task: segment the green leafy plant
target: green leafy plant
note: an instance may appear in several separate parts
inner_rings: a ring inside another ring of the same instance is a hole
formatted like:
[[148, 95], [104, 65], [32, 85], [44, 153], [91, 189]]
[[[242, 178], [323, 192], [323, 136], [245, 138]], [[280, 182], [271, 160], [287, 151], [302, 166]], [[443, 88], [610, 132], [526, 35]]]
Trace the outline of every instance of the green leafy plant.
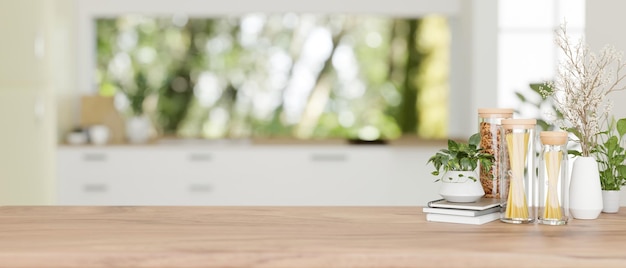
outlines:
[[607, 130], [599, 133], [598, 142], [593, 151], [596, 157], [596, 161], [598, 162], [599, 172], [602, 190], [620, 190], [622, 186], [626, 185], [626, 165], [624, 165], [624, 160], [626, 160], [626, 150], [623, 145], [624, 139], [623, 139], [626, 132], [626, 118], [623, 118], [616, 121], [613, 118], [607, 125]]
[[[479, 163], [483, 170], [488, 171], [493, 164], [494, 158], [492, 154], [486, 153], [479, 146], [481, 138], [479, 133], [476, 133], [469, 138], [468, 143], [460, 143], [452, 140], [448, 140], [448, 149], [442, 149], [428, 160], [427, 164], [432, 163], [436, 169], [430, 174], [437, 176], [448, 171], [475, 171]], [[473, 177], [468, 178], [476, 181], [477, 179]], [[440, 179], [434, 180], [436, 181], [442, 180]], [[451, 180], [453, 178], [447, 178]]]
[[136, 87], [134, 91], [124, 90], [123, 91], [127, 96], [130, 102], [130, 106], [134, 116], [139, 116], [144, 114], [143, 104], [145, 99], [151, 94], [147, 80], [145, 75], [141, 72], [137, 72], [135, 76]]
[[[558, 120], [562, 120], [563, 116], [559, 111], [555, 110], [550, 98], [547, 97], [553, 92], [549, 82], [543, 83], [532, 83], [528, 85], [531, 90], [517, 91], [514, 93], [520, 102], [520, 106], [515, 109], [516, 113], [520, 114], [522, 118], [537, 118], [537, 126], [543, 131], [547, 131], [554, 130], [556, 127], [550, 124], [550, 121]], [[548, 117], [554, 117], [552, 118], [546, 118]]]

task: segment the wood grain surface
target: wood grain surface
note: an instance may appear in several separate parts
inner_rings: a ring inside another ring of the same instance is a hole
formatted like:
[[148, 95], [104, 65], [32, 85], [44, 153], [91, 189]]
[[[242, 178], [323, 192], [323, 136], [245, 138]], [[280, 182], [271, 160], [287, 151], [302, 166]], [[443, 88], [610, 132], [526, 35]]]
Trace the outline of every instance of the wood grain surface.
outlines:
[[624, 213], [602, 214], [598, 220], [571, 220], [567, 226], [517, 225], [494, 222], [479, 226], [426, 222], [420, 207], [78, 207], [49, 206], [45, 207], [0, 207], [0, 267], [499, 267], [626, 267], [626, 217]]

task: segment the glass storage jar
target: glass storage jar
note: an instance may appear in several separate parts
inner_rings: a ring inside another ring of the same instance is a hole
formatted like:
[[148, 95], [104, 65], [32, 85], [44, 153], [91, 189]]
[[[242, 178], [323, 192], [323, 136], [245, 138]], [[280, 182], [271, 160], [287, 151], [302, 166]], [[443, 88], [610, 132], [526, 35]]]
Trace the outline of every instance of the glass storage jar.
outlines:
[[568, 174], [567, 132], [557, 131], [545, 131], [540, 133], [540, 139], [542, 146], [539, 161], [539, 174], [538, 199], [539, 203], [538, 214], [538, 223], [542, 224], [557, 225], [563, 225], [567, 223], [569, 216], [569, 200], [568, 195], [569, 191]]
[[479, 132], [481, 137], [480, 146], [485, 152], [493, 155], [495, 160], [491, 168], [486, 172], [479, 168], [478, 170], [481, 184], [485, 193], [486, 198], [500, 198], [500, 175], [498, 159], [500, 155], [502, 144], [500, 139], [499, 128], [502, 120], [512, 118], [514, 110], [507, 108], [480, 108], [478, 111]]
[[500, 178], [501, 196], [500, 201], [502, 209], [500, 220], [509, 223], [530, 223], [535, 221], [536, 217], [536, 208], [534, 200], [536, 196], [534, 188], [536, 179], [535, 164], [535, 154], [534, 147], [536, 119], [506, 119], [501, 121], [501, 139], [504, 145], [499, 160], [501, 176]]

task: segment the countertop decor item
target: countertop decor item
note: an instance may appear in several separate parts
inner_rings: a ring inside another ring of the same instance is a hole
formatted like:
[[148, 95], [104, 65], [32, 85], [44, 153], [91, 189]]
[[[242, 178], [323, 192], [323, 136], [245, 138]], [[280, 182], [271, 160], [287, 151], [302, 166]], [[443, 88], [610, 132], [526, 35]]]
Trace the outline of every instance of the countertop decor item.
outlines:
[[569, 218], [569, 185], [568, 168], [569, 170], [567, 147], [568, 133], [563, 131], [544, 131], [540, 133], [540, 139], [542, 146], [539, 162], [539, 173], [538, 198], [539, 204], [538, 223], [553, 225], [563, 225], [567, 223]]
[[88, 134], [89, 132], [89, 138], [90, 142], [94, 145], [104, 145], [108, 143], [110, 138], [110, 131], [108, 127], [104, 125], [94, 125], [89, 127]]
[[626, 135], [626, 117], [618, 120], [612, 119], [606, 123], [607, 129], [599, 134], [599, 140], [594, 151], [595, 158], [598, 163], [599, 175], [601, 185], [603, 200], [603, 208], [602, 212], [609, 213], [616, 213], [619, 209], [619, 200], [621, 187], [626, 185], [626, 165], [623, 164], [626, 159], [626, 150], [624, 147], [624, 135]]
[[474, 202], [468, 203], [456, 203], [441, 199], [428, 202], [428, 207], [424, 207], [422, 211], [426, 214], [426, 221], [466, 224], [474, 224], [478, 225], [500, 219], [500, 205], [497, 199], [493, 198], [486, 198], [484, 197]]
[[603, 208], [602, 193], [597, 163], [594, 157], [577, 156], [574, 160], [570, 182], [570, 211], [574, 219], [597, 219]]
[[109, 130], [109, 135], [108, 144], [121, 144], [125, 142], [124, 123], [124, 118], [116, 108], [115, 106], [113, 97], [106, 97], [98, 95], [86, 95], [81, 96], [80, 105], [81, 109], [79, 126], [87, 132], [89, 127], [95, 125], [105, 125]]
[[79, 145], [86, 144], [88, 140], [88, 136], [86, 132], [81, 128], [76, 128], [67, 134], [66, 138], [66, 142], [71, 145]]
[[125, 129], [126, 138], [129, 143], [137, 144], [146, 143], [150, 139], [152, 126], [153, 125], [144, 107], [144, 103], [148, 97], [152, 94], [153, 89], [149, 84], [146, 76], [143, 72], [139, 71], [134, 75], [134, 83], [130, 83], [125, 85], [118, 86], [128, 99], [130, 108], [131, 114], [126, 120]]
[[536, 121], [535, 119], [507, 119], [501, 121], [501, 138], [505, 145], [499, 160], [501, 171], [501, 198], [503, 210], [501, 221], [508, 223], [529, 223], [534, 222], [536, 218], [535, 207], [533, 200], [533, 191], [535, 183], [534, 160], [534, 140]]
[[452, 140], [448, 140], [448, 149], [442, 149], [429, 159], [427, 163], [432, 163], [436, 169], [431, 174], [435, 176], [443, 175], [435, 181], [441, 181], [440, 195], [450, 202], [473, 202], [479, 199], [484, 195], [484, 191], [480, 183], [476, 170], [480, 163], [480, 167], [485, 170], [489, 170], [493, 164], [494, 159], [493, 155], [485, 153], [479, 146], [480, 140], [480, 134], [476, 133], [469, 138], [468, 143], [459, 143]]
[[474, 171], [454, 171], [450, 170], [443, 174], [441, 178], [441, 184], [439, 194], [446, 200], [452, 202], [474, 202], [484, 196], [485, 193], [478, 179], [478, 174]]
[[481, 225], [489, 222], [498, 220], [500, 217], [500, 211], [494, 212], [482, 215], [476, 216], [463, 216], [442, 214], [432, 213], [428, 213], [426, 216], [427, 221], [436, 222], [440, 222], [460, 224], [464, 224]]
[[149, 117], [145, 115], [135, 115], [127, 118], [126, 123], [126, 137], [129, 142], [135, 144], [140, 144], [148, 142], [150, 138], [151, 133], [150, 132], [152, 128], [152, 124]]
[[565, 56], [558, 66], [557, 74], [554, 80], [541, 89], [544, 96], [550, 96], [555, 108], [564, 117], [553, 121], [557, 126], [571, 133], [576, 137], [575, 141], [580, 145], [580, 151], [571, 151], [572, 154], [580, 156], [573, 164], [570, 188], [570, 210], [574, 218], [583, 219], [593, 219], [597, 218], [603, 206], [599, 172], [593, 153], [597, 145], [603, 123], [609, 118], [612, 102], [608, 96], [613, 92], [626, 89], [624, 84], [626, 63], [622, 61], [622, 53], [615, 50], [613, 46], [607, 46], [598, 53], [592, 52], [582, 38], [577, 42], [572, 42], [567, 34], [566, 27], [564, 23], [556, 32], [556, 38], [555, 43]]
[[562, 25], [556, 32], [556, 44], [565, 55], [564, 60], [560, 62], [555, 80], [547, 83], [547, 87], [542, 87], [541, 92], [546, 97], [551, 97], [555, 109], [563, 115], [563, 119], [558, 119], [554, 121], [557, 126], [571, 133], [576, 137], [581, 149], [579, 154], [585, 157], [592, 156], [592, 152], [597, 143], [598, 135], [601, 131], [601, 123], [608, 119], [612, 104], [608, 96], [609, 94], [626, 88], [622, 82], [626, 77], [625, 69], [626, 63], [622, 61], [622, 53], [616, 51], [614, 47], [607, 46], [597, 54], [591, 51], [581, 38], [576, 44], [570, 40], [566, 30], [566, 26]]
[[620, 204], [620, 199], [621, 191], [615, 190], [603, 190], [602, 193], [602, 199], [603, 207], [602, 212], [607, 213], [615, 213], [619, 212]]
[[[493, 155], [495, 159], [499, 158], [503, 144], [500, 139], [499, 127], [502, 120], [513, 118], [514, 110], [509, 108], [482, 108], [478, 110], [479, 132], [481, 136], [480, 148], [483, 148], [484, 152]], [[480, 170], [480, 180], [485, 193], [485, 197], [492, 198], [500, 198], [500, 191], [499, 187], [500, 179], [500, 172], [498, 163], [496, 160], [489, 170]]]

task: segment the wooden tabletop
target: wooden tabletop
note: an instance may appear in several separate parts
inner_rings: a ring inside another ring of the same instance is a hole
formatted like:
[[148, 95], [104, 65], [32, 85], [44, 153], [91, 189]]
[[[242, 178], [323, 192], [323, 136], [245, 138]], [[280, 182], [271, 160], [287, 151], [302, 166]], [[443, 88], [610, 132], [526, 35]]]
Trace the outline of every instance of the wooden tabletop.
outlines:
[[626, 267], [626, 213], [602, 214], [598, 220], [571, 220], [567, 226], [517, 225], [493, 222], [480, 226], [426, 222], [420, 207], [72, 207], [51, 206], [47, 207], [0, 207], [0, 267], [498, 267]]

